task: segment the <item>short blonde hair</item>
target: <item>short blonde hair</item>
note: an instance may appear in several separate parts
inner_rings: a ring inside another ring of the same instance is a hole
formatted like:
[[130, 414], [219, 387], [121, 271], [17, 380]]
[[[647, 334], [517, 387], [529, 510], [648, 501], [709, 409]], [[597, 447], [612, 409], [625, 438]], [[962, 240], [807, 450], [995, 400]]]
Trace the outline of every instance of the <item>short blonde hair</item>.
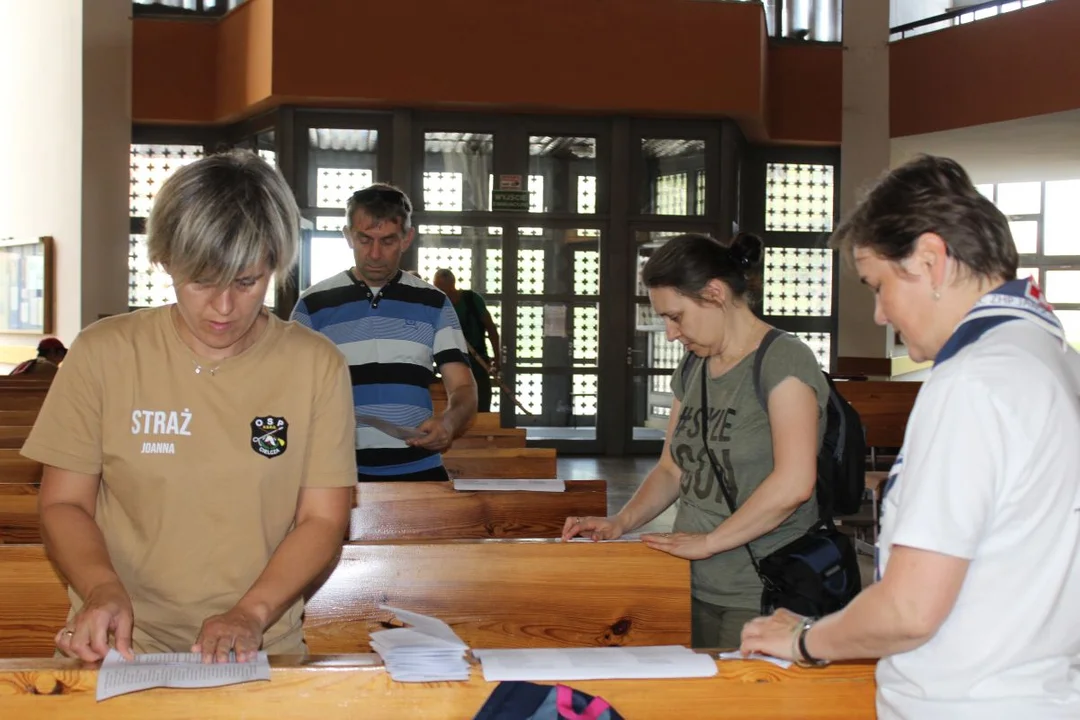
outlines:
[[278, 284], [285, 284], [297, 260], [299, 249], [300, 213], [292, 192], [279, 171], [250, 151], [235, 150], [209, 156], [178, 169], [165, 181], [156, 196], [147, 222], [147, 247], [149, 260], [165, 269], [177, 284], [195, 281], [217, 287], [228, 286], [247, 270], [265, 262]]

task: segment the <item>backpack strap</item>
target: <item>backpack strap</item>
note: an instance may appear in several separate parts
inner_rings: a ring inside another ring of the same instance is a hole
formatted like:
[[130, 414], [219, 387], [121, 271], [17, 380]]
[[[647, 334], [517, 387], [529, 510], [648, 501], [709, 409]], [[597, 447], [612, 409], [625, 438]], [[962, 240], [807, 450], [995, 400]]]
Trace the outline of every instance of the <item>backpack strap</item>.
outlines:
[[763, 410], [768, 414], [768, 410], [767, 397], [762, 387], [761, 378], [762, 369], [766, 352], [770, 346], [776, 339], [785, 334], [784, 331], [775, 328], [771, 328], [762, 339], [755, 353], [753, 372], [753, 384], [755, 393]]

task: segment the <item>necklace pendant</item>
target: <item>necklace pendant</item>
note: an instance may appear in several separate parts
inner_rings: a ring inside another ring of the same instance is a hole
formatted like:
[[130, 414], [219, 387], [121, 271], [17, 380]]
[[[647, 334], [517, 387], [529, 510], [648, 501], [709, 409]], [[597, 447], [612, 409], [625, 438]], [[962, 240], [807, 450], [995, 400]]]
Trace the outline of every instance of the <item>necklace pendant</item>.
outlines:
[[200, 374], [202, 370], [201, 366], [196, 366], [195, 371], [196, 374]]

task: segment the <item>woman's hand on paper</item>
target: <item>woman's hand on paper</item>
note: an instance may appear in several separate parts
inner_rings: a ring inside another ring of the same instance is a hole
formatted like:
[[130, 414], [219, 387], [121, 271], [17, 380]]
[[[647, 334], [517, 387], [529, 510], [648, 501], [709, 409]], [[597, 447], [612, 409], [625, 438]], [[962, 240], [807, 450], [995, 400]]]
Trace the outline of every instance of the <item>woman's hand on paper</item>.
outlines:
[[780, 607], [772, 615], [756, 618], [746, 623], [742, 631], [740, 651], [745, 655], [756, 652], [787, 660], [795, 660], [793, 654], [795, 633], [798, 633], [805, 618]]
[[246, 662], [255, 660], [262, 645], [264, 622], [253, 613], [236, 606], [225, 613], [209, 617], [204, 622], [191, 652], [201, 654], [203, 663], [220, 663], [230, 661], [230, 652], [235, 652], [236, 662]]
[[122, 585], [117, 581], [109, 581], [99, 585], [89, 592], [83, 605], [66, 626], [57, 633], [55, 640], [56, 647], [66, 656], [89, 662], [96, 662], [104, 659], [109, 650], [109, 634], [113, 635], [116, 650], [129, 660], [134, 659], [131, 644], [133, 624], [133, 608], [129, 597]]
[[569, 517], [564, 524], [562, 535], [562, 540], [567, 541], [576, 536], [590, 539], [594, 541], [617, 539], [626, 532], [617, 518], [595, 517]]

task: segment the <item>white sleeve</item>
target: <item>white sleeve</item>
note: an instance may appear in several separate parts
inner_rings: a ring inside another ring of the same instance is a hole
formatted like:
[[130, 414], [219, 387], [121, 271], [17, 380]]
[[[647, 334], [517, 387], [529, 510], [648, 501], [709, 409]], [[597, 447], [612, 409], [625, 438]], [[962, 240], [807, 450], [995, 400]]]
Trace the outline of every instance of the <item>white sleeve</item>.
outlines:
[[890, 490], [899, 494], [895, 497], [892, 543], [972, 560], [986, 528], [990, 526], [1005, 463], [1004, 450], [1009, 441], [1004, 414], [985, 383], [956, 375], [937, 386], [925, 385], [909, 420], [902, 467], [896, 485]]

